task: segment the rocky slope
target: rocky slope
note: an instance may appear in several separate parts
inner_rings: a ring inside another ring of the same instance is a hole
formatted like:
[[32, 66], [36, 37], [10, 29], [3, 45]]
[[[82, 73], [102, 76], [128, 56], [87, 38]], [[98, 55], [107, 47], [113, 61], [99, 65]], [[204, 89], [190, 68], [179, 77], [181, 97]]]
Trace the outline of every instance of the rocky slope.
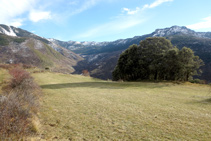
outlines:
[[46, 39], [24, 30], [10, 26], [2, 25], [0, 25], [0, 63], [22, 63], [35, 66], [42, 68], [49, 68], [55, 71], [70, 73], [75, 71], [73, 67], [74, 66], [80, 61], [84, 59], [83, 58], [69, 50], [66, 49], [54, 43], [49, 41]]

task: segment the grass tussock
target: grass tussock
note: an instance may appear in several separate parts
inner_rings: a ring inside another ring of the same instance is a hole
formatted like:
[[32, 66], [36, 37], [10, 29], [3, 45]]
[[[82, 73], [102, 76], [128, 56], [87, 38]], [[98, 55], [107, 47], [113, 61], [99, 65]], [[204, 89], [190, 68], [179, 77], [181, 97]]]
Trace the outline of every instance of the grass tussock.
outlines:
[[39, 101], [41, 93], [40, 87], [36, 84], [30, 74], [22, 68], [18, 66], [17, 67], [13, 67], [9, 69], [10, 79], [7, 84], [2, 89], [3, 92], [0, 96], [0, 140], [15, 140], [24, 139], [25, 136], [30, 135], [35, 131], [34, 128], [33, 120], [36, 116], [39, 110]]

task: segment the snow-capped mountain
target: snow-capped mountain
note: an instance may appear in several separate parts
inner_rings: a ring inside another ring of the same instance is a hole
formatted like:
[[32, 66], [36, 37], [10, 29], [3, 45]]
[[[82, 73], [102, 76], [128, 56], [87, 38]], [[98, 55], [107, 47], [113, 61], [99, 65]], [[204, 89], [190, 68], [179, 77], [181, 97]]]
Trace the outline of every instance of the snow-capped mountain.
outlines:
[[158, 29], [153, 32], [150, 34], [145, 35], [141, 36], [136, 36], [132, 38], [124, 39], [120, 39], [115, 41], [107, 42], [88, 42], [66, 41], [68, 42], [60, 41], [55, 39], [51, 39], [51, 41], [64, 47], [76, 53], [84, 55], [89, 55], [93, 54], [109, 52], [123, 50], [129, 47], [130, 45], [135, 44], [139, 44], [140, 41], [148, 37], [164, 37], [180, 35], [186, 35], [201, 38], [211, 38], [211, 32], [196, 32], [184, 26], [173, 26], [171, 27], [162, 29]]
[[15, 32], [19, 33], [18, 32], [18, 31], [13, 29], [15, 28], [14, 27], [2, 25], [0, 25], [0, 33], [10, 36], [17, 36]]
[[196, 32], [192, 30], [187, 28], [188, 27], [182, 26], [173, 26], [169, 28], [160, 29], [154, 30], [156, 31], [152, 33], [152, 37], [164, 37], [169, 36], [176, 35], [180, 34], [189, 35], [202, 38], [211, 38], [211, 32]]
[[31, 37], [44, 38], [39, 36], [38, 36], [32, 33], [27, 31], [20, 28], [17, 28], [13, 26], [11, 26], [0, 24], [0, 33], [3, 34], [10, 36], [21, 37]]
[[163, 37], [171, 35], [179, 34], [183, 33], [181, 34], [189, 34], [196, 35], [196, 32], [193, 31], [183, 26], [182, 27], [178, 26], [173, 26], [169, 28], [160, 29], [154, 30], [156, 31], [152, 33], [153, 35], [151, 36], [155, 37], [155, 36], [159, 37]]

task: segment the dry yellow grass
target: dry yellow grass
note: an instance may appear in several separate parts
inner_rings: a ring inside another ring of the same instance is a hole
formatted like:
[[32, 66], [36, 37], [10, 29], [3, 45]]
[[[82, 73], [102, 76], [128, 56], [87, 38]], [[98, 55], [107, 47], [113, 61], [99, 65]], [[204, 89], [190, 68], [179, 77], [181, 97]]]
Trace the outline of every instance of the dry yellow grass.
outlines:
[[108, 82], [81, 76], [52, 73], [38, 73], [33, 75], [42, 88], [44, 93], [41, 112], [39, 117], [41, 121], [41, 138], [45, 140], [123, 140], [211, 140], [211, 94], [210, 89], [207, 85], [185, 84], [162, 83], [134, 82]]
[[9, 77], [9, 75], [7, 71], [7, 70], [0, 68], [0, 93], [1, 95], [2, 91], [1, 89], [5, 82], [8, 81]]

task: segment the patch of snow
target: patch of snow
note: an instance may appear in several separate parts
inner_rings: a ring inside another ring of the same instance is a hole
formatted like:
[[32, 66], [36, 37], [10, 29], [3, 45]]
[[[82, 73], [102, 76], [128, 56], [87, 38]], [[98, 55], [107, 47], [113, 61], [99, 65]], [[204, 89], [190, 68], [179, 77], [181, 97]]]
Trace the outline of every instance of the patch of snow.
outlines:
[[16, 47], [12, 47], [11, 50], [13, 53], [16, 53], [21, 49], [19, 48], [15, 46]]
[[47, 38], [48, 41], [53, 42], [56, 40], [52, 38]]
[[81, 57], [86, 58], [88, 56], [86, 55], [81, 55]]
[[80, 44], [82, 43], [77, 41], [73, 44], [77, 44], [75, 45]]
[[73, 44], [76, 42], [74, 41], [69, 41], [66, 43]]
[[88, 59], [88, 63], [89, 63], [97, 59], [99, 59], [97, 58], [101, 55], [99, 53], [98, 55], [94, 55], [89, 58]]
[[1, 27], [0, 27], [2, 30], [4, 35], [5, 34], [9, 36], [17, 36], [14, 32], [10, 26], [8, 26], [9, 30], [9, 32], [3, 28]]
[[13, 63], [13, 59], [10, 59], [9, 62], [11, 65]]
[[153, 38], [155, 36], [157, 36], [161, 37], [171, 35], [177, 33], [190, 34], [195, 35], [195, 32], [188, 29], [189, 28], [177, 26], [172, 26], [174, 27], [162, 29], [158, 29], [156, 30], [154, 36], [153, 34]]
[[44, 48], [43, 45], [44, 44], [40, 41], [36, 40], [34, 40], [35, 43], [34, 48], [36, 49], [40, 49]]
[[124, 39], [120, 40], [119, 41], [117, 44], [124, 44], [128, 41], [126, 40], [122, 40]]
[[53, 42], [50, 42], [50, 44], [47, 44], [55, 50], [58, 51], [59, 48], [58, 45]]
[[96, 45], [96, 42], [90, 42], [87, 41], [80, 43], [85, 46], [88, 46], [93, 45], [91, 46]]
[[16, 29], [15, 28], [15, 33], [19, 33], [20, 32]]

